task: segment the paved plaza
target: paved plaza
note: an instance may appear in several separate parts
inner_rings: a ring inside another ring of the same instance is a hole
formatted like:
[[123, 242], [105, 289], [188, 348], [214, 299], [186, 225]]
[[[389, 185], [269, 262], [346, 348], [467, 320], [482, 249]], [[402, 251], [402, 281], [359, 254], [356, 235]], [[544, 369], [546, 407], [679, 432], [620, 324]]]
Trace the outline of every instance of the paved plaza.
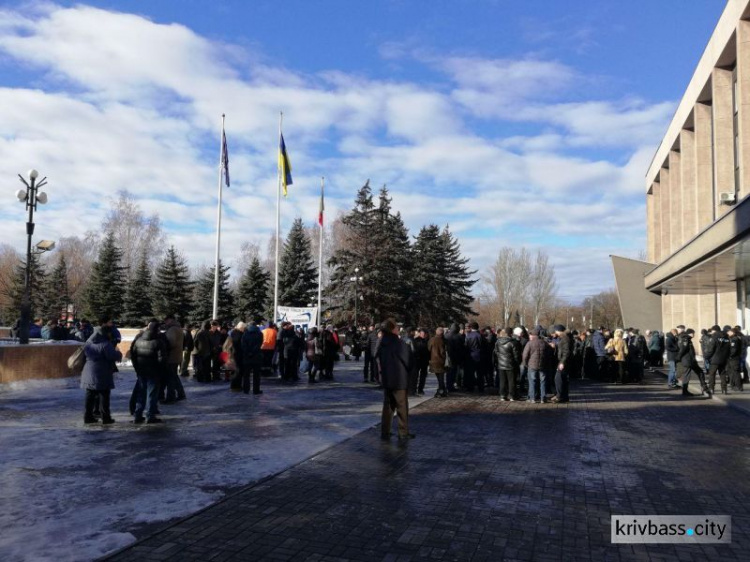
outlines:
[[[433, 399], [415, 408], [410, 419], [418, 438], [406, 444], [380, 441], [378, 428], [372, 428], [268, 480], [245, 489], [111, 557], [113, 561], [252, 560], [352, 560], [385, 561], [428, 560], [646, 560], [657, 561], [750, 560], [749, 416], [712, 400], [699, 398], [681, 400], [679, 392], [666, 390], [662, 376], [651, 375], [644, 386], [614, 386], [588, 381], [574, 382], [571, 404], [557, 405], [500, 402], [495, 396], [455, 395], [446, 400]], [[732, 545], [611, 545], [609, 517], [613, 514], [730, 514], [733, 520]]]

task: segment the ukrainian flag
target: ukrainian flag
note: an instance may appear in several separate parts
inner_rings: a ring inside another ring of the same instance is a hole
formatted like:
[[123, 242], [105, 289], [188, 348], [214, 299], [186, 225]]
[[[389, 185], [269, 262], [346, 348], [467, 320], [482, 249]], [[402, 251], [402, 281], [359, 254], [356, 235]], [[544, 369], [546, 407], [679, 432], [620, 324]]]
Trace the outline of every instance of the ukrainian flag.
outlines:
[[291, 166], [284, 141], [283, 134], [280, 134], [280, 142], [278, 160], [279, 173], [283, 187], [283, 194], [286, 198], [288, 191], [287, 186], [293, 184], [291, 172]]

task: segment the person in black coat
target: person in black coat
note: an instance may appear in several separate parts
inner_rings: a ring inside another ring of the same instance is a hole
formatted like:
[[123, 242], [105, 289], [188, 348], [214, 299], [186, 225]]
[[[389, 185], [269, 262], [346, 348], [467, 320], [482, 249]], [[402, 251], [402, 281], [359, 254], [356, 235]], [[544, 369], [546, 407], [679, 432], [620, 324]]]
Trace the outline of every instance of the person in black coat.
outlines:
[[408, 392], [409, 374], [413, 365], [413, 357], [410, 347], [398, 338], [398, 328], [395, 322], [390, 319], [383, 323], [382, 330], [382, 335], [375, 358], [378, 362], [384, 393], [381, 430], [381, 439], [390, 439], [394, 411], [398, 418], [398, 436], [400, 440], [410, 439], [415, 436], [409, 432], [408, 421]]
[[711, 397], [711, 392], [706, 383], [703, 371], [697, 363], [695, 351], [692, 340], [695, 333], [694, 329], [688, 329], [678, 337], [678, 361], [679, 375], [682, 380], [682, 396], [691, 396], [688, 387], [691, 376], [694, 372], [699, 379], [701, 387], [702, 393], [706, 393]]
[[411, 390], [414, 390], [417, 396], [423, 396], [425, 387], [430, 359], [430, 352], [428, 348], [429, 337], [427, 331], [423, 328], [419, 328], [417, 335], [413, 340], [413, 345], [415, 369], [415, 387]]
[[555, 376], [555, 381], [556, 395], [550, 400], [554, 402], [564, 403], [569, 401], [569, 383], [570, 369], [572, 361], [572, 338], [563, 325], [556, 325], [553, 329], [558, 340], [555, 348], [556, 352], [557, 368]]
[[513, 338], [513, 330], [510, 328], [505, 328], [500, 334], [495, 345], [495, 362], [499, 377], [499, 392], [501, 401], [514, 401], [516, 398], [516, 380], [521, 362], [522, 347], [519, 341]]
[[367, 335], [363, 337], [364, 345], [364, 382], [379, 382], [379, 376], [377, 372], [377, 363], [374, 359], [374, 355], [379, 341], [378, 334], [379, 331], [374, 326], [370, 326], [368, 330]]
[[252, 377], [253, 395], [263, 394], [260, 388], [260, 378], [263, 359], [261, 351], [261, 347], [263, 343], [263, 335], [255, 322], [250, 322], [243, 334], [241, 342], [243, 357], [242, 361], [243, 365], [242, 374], [242, 389], [245, 394], [248, 394], [250, 389], [250, 372], [252, 372]]
[[299, 366], [299, 354], [300, 348], [298, 338], [293, 324], [287, 322], [281, 332], [281, 355], [280, 362], [283, 357], [284, 367], [282, 371], [282, 380], [287, 383], [299, 380], [298, 368]]
[[668, 386], [671, 388], [677, 388], [676, 375], [676, 370], [678, 347], [677, 337], [681, 332], [678, 326], [678, 329], [670, 331], [666, 336], [665, 341], [665, 345], [667, 354], [668, 368]]
[[[149, 424], [159, 423], [163, 421], [156, 417], [160, 381], [165, 374], [168, 351], [166, 341], [160, 334], [158, 322], [152, 321], [142, 333], [134, 340], [130, 351], [132, 363], [138, 379], [134, 413], [134, 423], [139, 424], [145, 421]], [[144, 418], [144, 409], [147, 414]]]
[[187, 324], [183, 329], [183, 357], [180, 371], [180, 375], [184, 377], [189, 376], [189, 368], [191, 355], [194, 348], [194, 339], [192, 333], [193, 326], [191, 324]]
[[709, 362], [709, 367], [708, 376], [711, 393], [715, 393], [715, 382], [717, 372], [720, 376], [722, 394], [727, 394], [727, 373], [726, 369], [729, 358], [730, 350], [730, 343], [726, 332], [716, 325], [711, 328], [711, 337], [705, 350], [705, 357]]
[[741, 364], [745, 349], [744, 337], [743, 337], [740, 326], [736, 326], [728, 331], [728, 337], [730, 344], [729, 358], [727, 364], [728, 377], [732, 390], [737, 391], [743, 391], [743, 386]]
[[231, 356], [228, 360], [234, 363], [235, 368], [230, 383], [230, 390], [237, 392], [242, 390], [244, 367], [243, 369], [244, 355], [242, 345], [242, 339], [247, 326], [245, 322], [239, 322], [229, 334], [231, 341]]

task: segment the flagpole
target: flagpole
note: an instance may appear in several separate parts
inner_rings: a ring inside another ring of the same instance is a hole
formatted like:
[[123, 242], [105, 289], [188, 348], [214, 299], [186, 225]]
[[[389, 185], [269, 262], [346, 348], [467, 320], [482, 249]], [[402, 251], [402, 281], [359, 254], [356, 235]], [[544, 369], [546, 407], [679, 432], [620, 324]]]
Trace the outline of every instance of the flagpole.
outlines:
[[[324, 220], [321, 220], [319, 226], [319, 263], [318, 286], [318, 319], [317, 323], [318, 327], [321, 327], [322, 317], [322, 280], [323, 258], [323, 238]], [[324, 190], [324, 182], [325, 178], [321, 176], [321, 205], [323, 204]]]
[[[282, 172], [281, 166], [278, 166], [277, 210], [276, 215], [276, 234], [275, 257], [274, 295], [274, 317], [272, 321], [276, 324], [278, 317], [278, 304], [279, 272], [279, 262], [280, 218], [281, 190], [282, 180], [281, 176]], [[283, 112], [280, 112], [279, 127], [279, 145], [278, 150], [280, 155], [281, 144], [280, 144], [282, 132]]]
[[218, 299], [219, 291], [220, 269], [219, 265], [220, 259], [221, 220], [222, 216], [222, 194], [223, 180], [222, 176], [223, 172], [222, 168], [224, 153], [224, 138], [225, 114], [222, 114], [222, 128], [220, 138], [220, 152], [219, 169], [218, 192], [217, 221], [215, 260], [215, 274], [213, 298], [212, 319], [218, 319]]

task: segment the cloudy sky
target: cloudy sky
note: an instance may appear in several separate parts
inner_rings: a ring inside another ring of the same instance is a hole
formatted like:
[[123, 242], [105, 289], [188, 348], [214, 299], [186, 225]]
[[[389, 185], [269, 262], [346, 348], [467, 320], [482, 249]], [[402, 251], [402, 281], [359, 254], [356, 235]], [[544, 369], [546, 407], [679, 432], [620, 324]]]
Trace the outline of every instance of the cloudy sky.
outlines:
[[196, 264], [212, 261], [221, 114], [226, 112], [232, 186], [226, 191], [223, 254], [231, 259], [245, 239], [265, 244], [275, 225], [276, 158], [279, 110], [284, 112], [284, 134], [294, 170], [294, 185], [282, 208], [283, 227], [299, 216], [311, 224], [317, 217], [320, 175], [327, 176], [327, 216], [349, 208], [357, 189], [369, 178], [375, 187], [386, 183], [414, 235], [424, 223], [450, 224], [478, 270], [488, 265], [503, 245], [547, 248], [557, 268], [562, 295], [576, 297], [613, 286], [609, 254], [636, 256], [645, 246], [644, 174], [725, 3], [654, 0], [532, 0], [336, 1], [216, 0], [114, 0], [83, 3], [2, 2], [0, 13], [0, 178], [4, 178], [0, 226], [3, 241], [23, 249], [25, 217], [13, 194], [21, 186], [15, 175], [34, 167], [49, 178], [50, 203], [38, 215], [37, 237], [52, 239], [96, 228], [116, 191], [128, 188], [146, 210], [160, 213], [172, 241]]

